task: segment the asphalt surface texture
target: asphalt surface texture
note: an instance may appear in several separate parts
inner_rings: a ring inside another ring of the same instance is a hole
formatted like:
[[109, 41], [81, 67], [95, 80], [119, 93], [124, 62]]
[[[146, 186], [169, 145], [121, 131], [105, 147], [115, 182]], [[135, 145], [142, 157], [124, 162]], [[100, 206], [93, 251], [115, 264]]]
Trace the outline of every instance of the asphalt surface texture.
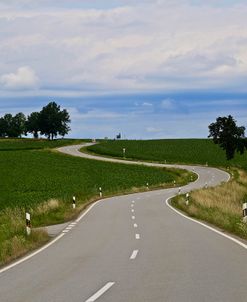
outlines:
[[[76, 221], [68, 225], [61, 234], [57, 241], [33, 257], [5, 271], [0, 271], [0, 302], [91, 302], [95, 301], [106, 302], [247, 302], [247, 267], [246, 262], [247, 250], [234, 242], [180, 215], [167, 206], [166, 199], [178, 193], [178, 188], [173, 188], [104, 199], [98, 202], [86, 213]], [[176, 167], [185, 168], [196, 172], [200, 176], [197, 181], [182, 188], [182, 193], [206, 186], [215, 186], [229, 179], [228, 174], [215, 168], [180, 165]], [[73, 155], [85, 157], [93, 157], [78, 152], [80, 146], [60, 147], [60, 151]]]

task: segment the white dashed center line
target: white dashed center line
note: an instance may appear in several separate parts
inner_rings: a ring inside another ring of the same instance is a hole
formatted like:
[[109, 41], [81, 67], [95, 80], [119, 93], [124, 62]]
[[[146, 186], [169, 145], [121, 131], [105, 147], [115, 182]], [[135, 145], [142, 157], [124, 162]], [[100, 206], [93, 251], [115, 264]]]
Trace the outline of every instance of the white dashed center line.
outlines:
[[133, 221], [135, 218], [135, 216], [132, 216]]
[[133, 213], [136, 211], [133, 209], [130, 211]]
[[108, 282], [107, 284], [98, 291], [95, 294], [85, 301], [86, 302], [93, 302], [95, 301], [107, 291], [116, 283], [114, 282]]
[[138, 241], [140, 238], [140, 234], [136, 234], [135, 237]]
[[133, 225], [135, 229], [136, 227], [137, 229], [138, 225], [136, 223]]
[[134, 250], [132, 253], [131, 257], [130, 255], [130, 260], [134, 260], [137, 256], [138, 252], [138, 250]]

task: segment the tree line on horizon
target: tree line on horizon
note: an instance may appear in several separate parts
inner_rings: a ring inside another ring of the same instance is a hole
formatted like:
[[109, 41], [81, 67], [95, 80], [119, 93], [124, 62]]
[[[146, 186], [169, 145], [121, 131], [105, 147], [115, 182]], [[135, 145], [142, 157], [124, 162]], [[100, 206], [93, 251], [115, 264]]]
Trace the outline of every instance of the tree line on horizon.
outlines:
[[71, 122], [68, 111], [65, 109], [61, 110], [59, 105], [54, 102], [50, 102], [48, 105], [44, 106], [40, 112], [33, 112], [26, 117], [22, 112], [20, 112], [13, 116], [12, 114], [8, 113], [0, 118], [0, 137], [5, 138], [5, 137], [12, 138], [21, 138], [24, 134], [26, 137], [28, 133], [32, 134], [35, 139], [39, 138], [39, 134], [46, 136], [49, 140], [53, 140], [58, 135], [65, 136], [70, 131], [70, 127], [67, 125]]

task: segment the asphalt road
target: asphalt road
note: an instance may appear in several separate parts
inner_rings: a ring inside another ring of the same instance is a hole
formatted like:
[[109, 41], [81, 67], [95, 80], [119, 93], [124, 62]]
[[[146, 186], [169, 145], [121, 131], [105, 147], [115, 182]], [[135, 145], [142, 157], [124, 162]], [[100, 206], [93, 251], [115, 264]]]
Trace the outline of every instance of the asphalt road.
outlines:
[[[0, 271], [0, 302], [91, 302], [95, 301], [106, 302], [220, 302], [245, 302], [247, 294], [247, 267], [246, 262], [247, 250], [242, 246], [198, 224], [179, 215], [166, 205], [166, 199], [177, 193], [178, 188], [129, 195], [106, 199], [97, 203], [85, 214], [64, 230], [60, 239], [46, 249], [29, 259], [3, 272]], [[199, 180], [182, 188], [183, 192], [206, 185], [215, 185], [228, 179], [227, 173], [215, 169], [195, 166], [187, 168], [193, 170], [200, 175]], [[66, 147], [61, 150], [77, 156], [77, 147]]]

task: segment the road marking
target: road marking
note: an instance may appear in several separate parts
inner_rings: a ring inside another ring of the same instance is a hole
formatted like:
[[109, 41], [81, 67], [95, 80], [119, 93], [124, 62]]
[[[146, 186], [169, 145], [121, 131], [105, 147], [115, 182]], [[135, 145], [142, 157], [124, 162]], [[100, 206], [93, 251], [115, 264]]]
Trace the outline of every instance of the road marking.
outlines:
[[73, 226], [70, 226], [66, 227], [66, 230], [70, 230], [74, 227]]
[[136, 211], [133, 209], [130, 211], [133, 213]]
[[134, 250], [132, 253], [131, 257], [130, 255], [130, 260], [134, 260], [137, 256], [138, 252], [138, 250]]
[[0, 270], [0, 274], [20, 264], [24, 262], [38, 254], [46, 249], [52, 245], [57, 241], [63, 237], [66, 234], [62, 233], [49, 243], [35, 252], [26, 257], [25, 257], [18, 261], [12, 264], [7, 266], [4, 268]]
[[133, 221], [135, 218], [135, 216], [132, 216]]
[[136, 228], [139, 226], [135, 223], [134, 226]]
[[133, 199], [132, 203], [134, 204], [135, 202]]
[[140, 234], [136, 234], [135, 237], [138, 241], [140, 238]]
[[247, 249], [247, 244], [245, 244], [242, 242], [220, 231], [203, 223], [185, 215], [171, 206], [169, 203], [169, 200], [176, 196], [175, 194], [174, 196], [170, 197], [166, 200], [166, 204], [167, 206], [178, 214], [185, 218], [202, 226], [224, 237], [230, 240], [239, 245], [245, 249]]
[[75, 222], [73, 222], [69, 225], [76, 225], [78, 223]]
[[66, 229], [61, 232], [65, 233], [69, 233], [67, 232], [71, 231]]
[[95, 301], [107, 291], [116, 283], [114, 282], [108, 282], [107, 284], [98, 291], [95, 294], [85, 301], [86, 302], [93, 302]]
[[[67, 232], [63, 232], [59, 235], [53, 240], [44, 246], [33, 253], [30, 254], [30, 255], [23, 258], [18, 261], [14, 262], [13, 264], [9, 265], [4, 268], [0, 270], [0, 274], [22, 263], [26, 261], [40, 253], [45, 250], [49, 247], [53, 245], [56, 241], [60, 240]], [[73, 223], [76, 224], [94, 207], [100, 202], [102, 201], [100, 200], [93, 204]]]
[[132, 204], [131, 207], [134, 207], [134, 204]]

